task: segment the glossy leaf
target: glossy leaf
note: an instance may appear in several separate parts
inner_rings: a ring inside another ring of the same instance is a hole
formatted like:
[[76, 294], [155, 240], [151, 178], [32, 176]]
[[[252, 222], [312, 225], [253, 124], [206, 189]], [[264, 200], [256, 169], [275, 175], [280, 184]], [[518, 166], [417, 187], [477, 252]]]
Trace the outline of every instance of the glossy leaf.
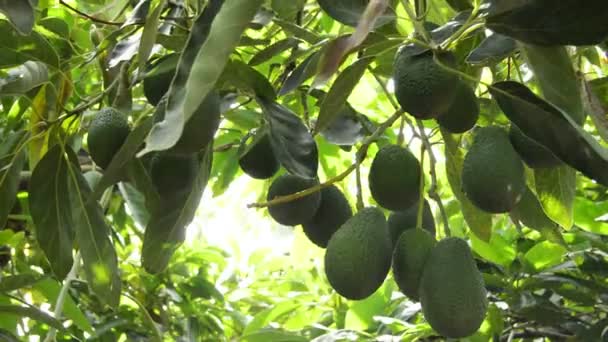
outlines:
[[4, 227], [6, 223], [9, 214], [15, 204], [20, 181], [20, 173], [24, 168], [27, 157], [23, 144], [28, 135], [24, 131], [10, 133], [1, 143], [0, 148], [0, 227]]
[[287, 50], [296, 46], [299, 42], [299, 40], [291, 37], [279, 41], [271, 45], [255, 54], [249, 61], [248, 65], [255, 66], [261, 64], [269, 60], [275, 56]]
[[249, 93], [253, 96], [258, 96], [269, 100], [273, 100], [277, 97], [274, 89], [267, 78], [263, 76], [260, 72], [256, 70], [249, 65], [237, 60], [231, 60], [227, 65], [223, 72], [222, 79], [232, 85], [236, 87], [244, 92]]
[[275, 102], [270, 102], [263, 99], [258, 99], [270, 127], [270, 139], [272, 148], [275, 155], [281, 164], [291, 173], [298, 176], [306, 178], [315, 178], [317, 174], [318, 164], [318, 152], [316, 144], [312, 136], [307, 127], [303, 124], [302, 120], [287, 108]]
[[543, 241], [536, 245], [526, 252], [524, 256], [524, 260], [529, 263], [530, 263], [533, 268], [538, 271], [555, 265], [559, 264], [567, 251], [565, 247], [559, 245], [548, 241]]
[[526, 191], [511, 213], [513, 217], [520, 221], [527, 227], [540, 232], [545, 238], [553, 242], [561, 244], [565, 244], [562, 237], [557, 224], [551, 220], [543, 210], [543, 208], [533, 192], [528, 187]]
[[[211, 1], [199, 17], [191, 31], [190, 39], [181, 57], [177, 74], [173, 81], [168, 94], [167, 110], [163, 121], [156, 123], [146, 140], [146, 146], [140, 155], [153, 151], [161, 151], [170, 148], [179, 140], [185, 124], [215, 85], [223, 70], [233, 49], [238, 43], [243, 32], [263, 2], [262, 0], [226, 0], [223, 5]], [[221, 6], [218, 13], [216, 9]]]
[[33, 28], [35, 21], [34, 8], [30, 0], [0, 0], [0, 11], [7, 16], [7, 17], [19, 32], [24, 35], [30, 34]]
[[153, 51], [159, 29], [160, 16], [165, 6], [165, 1], [160, 1], [150, 15], [145, 21], [138, 52], [138, 60], [139, 70], [143, 71], [149, 58]]
[[16, 32], [8, 21], [0, 20], [0, 67], [11, 67], [21, 65], [28, 61], [39, 61], [54, 67], [59, 67], [59, 58], [56, 51], [44, 37], [35, 31], [31, 32], [28, 36], [23, 36]]
[[152, 0], [140, 0], [135, 6], [132, 12], [128, 17], [126, 21], [122, 24], [121, 29], [127, 26], [132, 25], [140, 24], [146, 22], [146, 18], [148, 14]]
[[44, 252], [54, 274], [60, 279], [64, 279], [73, 265], [72, 255], [73, 251], [74, 232], [73, 209], [68, 190], [68, 165], [60, 145], [56, 145], [47, 152], [34, 169], [30, 182], [29, 197], [29, 205], [38, 243]]
[[208, 146], [206, 150], [202, 153], [198, 174], [191, 187], [191, 191], [175, 199], [169, 199], [161, 198], [158, 206], [151, 216], [145, 231], [142, 249], [142, 266], [150, 273], [155, 274], [164, 270], [167, 266], [174, 252], [184, 241], [186, 228], [192, 221], [209, 179], [212, 165], [213, 151], [213, 146]]
[[538, 197], [547, 216], [564, 228], [569, 230], [574, 222], [573, 202], [576, 194], [576, 174], [575, 170], [568, 166], [564, 165], [555, 168], [534, 170], [535, 186]]
[[44, 63], [28, 61], [22, 65], [0, 73], [0, 95], [7, 96], [21, 95], [36, 87], [41, 85], [49, 80], [49, 74], [48, 69]]
[[583, 6], [579, 0], [526, 0], [514, 2], [494, 1], [491, 6], [486, 21], [486, 26], [493, 31], [509, 36], [524, 42], [541, 45], [591, 45], [599, 43], [608, 38], [608, 27], [605, 20], [608, 15], [608, 3], [603, 0], [586, 0]]
[[[319, 6], [330, 16], [334, 19], [344, 24], [351, 26], [356, 26], [364, 13], [369, 2], [369, 0], [318, 0]], [[391, 1], [392, 6], [390, 6], [378, 20], [376, 26], [376, 27], [384, 25], [395, 19], [395, 14], [391, 8], [394, 8], [395, 1]]]
[[317, 69], [318, 64], [321, 58], [322, 52], [323, 51], [319, 50], [314, 52], [309, 56], [290, 73], [279, 92], [280, 96], [284, 95], [294, 90], [304, 82], [310, 78], [313, 77]]
[[350, 146], [364, 139], [364, 137], [372, 133], [374, 129], [373, 125], [366, 116], [356, 112], [347, 102], [334, 119], [332, 123], [319, 133], [330, 143], [343, 146]]
[[517, 48], [516, 40], [500, 34], [494, 33], [482, 41], [480, 45], [470, 52], [466, 59], [467, 63], [475, 65], [482, 64], [486, 65], [491, 64], [496, 64], [514, 53]]
[[507, 81], [494, 84], [489, 90], [503, 111], [511, 121], [521, 129], [523, 133], [549, 149], [560, 159], [587, 176], [604, 185], [608, 185], [608, 175], [605, 171], [608, 166], [608, 154], [590, 134], [586, 132], [567, 115], [558, 108], [541, 99], [524, 85], [511, 81]]

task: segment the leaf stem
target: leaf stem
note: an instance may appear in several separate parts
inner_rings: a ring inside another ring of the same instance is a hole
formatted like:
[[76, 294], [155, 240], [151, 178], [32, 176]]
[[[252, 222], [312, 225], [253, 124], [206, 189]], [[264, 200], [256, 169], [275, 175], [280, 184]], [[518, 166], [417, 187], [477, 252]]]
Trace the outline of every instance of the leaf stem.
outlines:
[[412, 22], [415, 30], [425, 41], [429, 43], [431, 49], [436, 50], [438, 46], [432, 39], [429, 33], [424, 26], [422, 22], [418, 20], [418, 17], [410, 5], [409, 0], [402, 0], [403, 6], [409, 18]]
[[422, 229], [423, 216], [424, 200], [425, 200], [424, 193], [425, 182], [424, 169], [424, 164], [425, 148], [424, 143], [421, 147], [420, 156], [420, 166], [421, 170], [420, 174], [419, 197], [417, 212], [416, 225], [416, 229]]
[[356, 165], [355, 173], [356, 171], [356, 176], [357, 196], [357, 200], [356, 204], [357, 210], [360, 210], [364, 208], [363, 193], [362, 185], [361, 180], [360, 164], [358, 162]]

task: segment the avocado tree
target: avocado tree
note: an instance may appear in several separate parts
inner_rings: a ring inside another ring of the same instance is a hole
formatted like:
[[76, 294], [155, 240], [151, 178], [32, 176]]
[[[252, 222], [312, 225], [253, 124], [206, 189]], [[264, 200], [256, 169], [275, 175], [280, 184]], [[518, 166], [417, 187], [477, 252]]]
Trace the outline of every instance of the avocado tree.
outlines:
[[[415, 340], [512, 341], [545, 340], [600, 341], [608, 338], [608, 217], [608, 3], [604, 0], [445, 0], [94, 0], [0, 0], [0, 243], [0, 339], [10, 341], [278, 341]], [[220, 208], [226, 223], [231, 215], [254, 213], [257, 227], [286, 231], [291, 240], [270, 241], [268, 250], [252, 250], [253, 239], [234, 237], [235, 245], [223, 249], [191, 234], [198, 223], [204, 231], [226, 229], [225, 224], [206, 225], [212, 214]]]

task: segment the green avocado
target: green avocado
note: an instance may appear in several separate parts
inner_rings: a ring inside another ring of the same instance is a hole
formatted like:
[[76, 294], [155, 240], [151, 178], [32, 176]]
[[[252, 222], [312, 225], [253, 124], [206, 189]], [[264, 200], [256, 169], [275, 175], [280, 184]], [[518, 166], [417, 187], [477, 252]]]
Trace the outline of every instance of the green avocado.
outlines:
[[161, 197], [171, 197], [178, 196], [191, 190], [192, 185], [195, 181], [198, 174], [199, 166], [198, 156], [194, 154], [188, 156], [182, 155], [176, 155], [165, 152], [160, 152], [152, 157], [150, 164], [150, 173], [151, 179]]
[[[388, 221], [388, 227], [393, 245], [396, 245], [397, 241], [403, 232], [416, 228], [419, 203], [419, 201], [409, 208], [403, 211], [392, 212], [389, 216]], [[436, 228], [434, 218], [429, 204], [427, 200], [424, 200], [422, 222], [422, 227], [429, 232], [431, 236], [435, 236]]]
[[331, 237], [327, 246], [324, 261], [326, 275], [331, 286], [343, 297], [353, 300], [361, 300], [373, 294], [383, 283], [390, 269], [391, 263], [391, 244], [384, 215], [380, 209], [373, 207], [368, 207], [361, 210], [340, 227]]
[[99, 166], [105, 169], [110, 163], [114, 156], [122, 146], [130, 132], [129, 124], [125, 116], [114, 108], [108, 107], [97, 112], [90, 125], [88, 131], [87, 142], [90, 155], [94, 162]]
[[451, 133], [463, 133], [474, 127], [479, 117], [480, 109], [479, 102], [474, 91], [470, 86], [463, 82], [459, 82], [456, 94], [454, 100], [446, 112], [442, 114], [436, 119], [439, 125]]
[[410, 229], [400, 235], [393, 252], [392, 267], [394, 279], [402, 293], [414, 300], [419, 300], [419, 286], [426, 261], [432, 249], [436, 242], [435, 238], [428, 231], [421, 229]]
[[270, 179], [279, 169], [280, 165], [274, 154], [270, 141], [269, 135], [266, 133], [258, 140], [253, 142], [253, 145], [240, 156], [239, 161], [239, 165], [243, 172], [255, 179]]
[[[271, 217], [278, 223], [288, 226], [295, 226], [311, 220], [319, 208], [321, 200], [321, 195], [318, 191], [306, 196], [284, 203], [273, 205], [268, 207], [268, 211]], [[315, 180], [302, 178], [291, 174], [284, 174], [275, 179], [270, 186], [267, 196], [267, 200], [271, 200], [278, 196], [283, 196], [290, 195], [295, 193], [313, 187], [319, 183]]]
[[201, 151], [212, 141], [220, 123], [220, 97], [216, 91], [211, 91], [186, 123], [180, 138], [174, 146], [168, 150], [174, 154], [182, 154], [187, 155]]
[[322, 248], [326, 247], [328, 242], [331, 237], [348, 219], [352, 217], [352, 210], [348, 201], [344, 195], [334, 184], [321, 190], [321, 201], [318, 209], [312, 219], [302, 224], [303, 230], [305, 234], [311, 242]]

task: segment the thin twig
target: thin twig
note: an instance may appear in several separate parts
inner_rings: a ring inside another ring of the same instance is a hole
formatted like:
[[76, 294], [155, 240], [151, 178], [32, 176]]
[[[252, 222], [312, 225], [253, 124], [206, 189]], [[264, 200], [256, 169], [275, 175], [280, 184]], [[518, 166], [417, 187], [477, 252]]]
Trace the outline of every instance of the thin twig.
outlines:
[[85, 18], [95, 22], [107, 25], [120, 26], [124, 25], [122, 24], [124, 23], [118, 22], [108, 21], [106, 20], [94, 17], [87, 14], [70, 5], [63, 0], [59, 0], [59, 3], [74, 12]]
[[357, 162], [355, 172], [356, 170], [356, 176], [357, 196], [357, 200], [356, 204], [357, 210], [360, 210], [364, 208], [363, 193], [361, 178], [360, 166], [359, 162], [358, 164]]
[[397, 110], [391, 117], [384, 122], [375, 130], [373, 134], [366, 138], [357, 152], [355, 162], [344, 171], [338, 175], [328, 180], [313, 187], [288, 195], [282, 196], [278, 196], [268, 202], [254, 203], [247, 205], [248, 208], [261, 208], [270, 206], [289, 202], [307, 196], [344, 179], [351, 173], [362, 163], [366, 156], [369, 146], [379, 138], [383, 134], [385, 130], [392, 126], [394, 122], [400, 118], [403, 114], [402, 110]]
[[432, 40], [431, 36], [424, 26], [422, 22], [418, 20], [418, 17], [412, 8], [411, 8], [408, 0], [402, 0], [403, 6], [409, 18], [412, 22], [414, 26], [415, 31], [430, 45], [431, 49], [435, 50], [439, 46]]

